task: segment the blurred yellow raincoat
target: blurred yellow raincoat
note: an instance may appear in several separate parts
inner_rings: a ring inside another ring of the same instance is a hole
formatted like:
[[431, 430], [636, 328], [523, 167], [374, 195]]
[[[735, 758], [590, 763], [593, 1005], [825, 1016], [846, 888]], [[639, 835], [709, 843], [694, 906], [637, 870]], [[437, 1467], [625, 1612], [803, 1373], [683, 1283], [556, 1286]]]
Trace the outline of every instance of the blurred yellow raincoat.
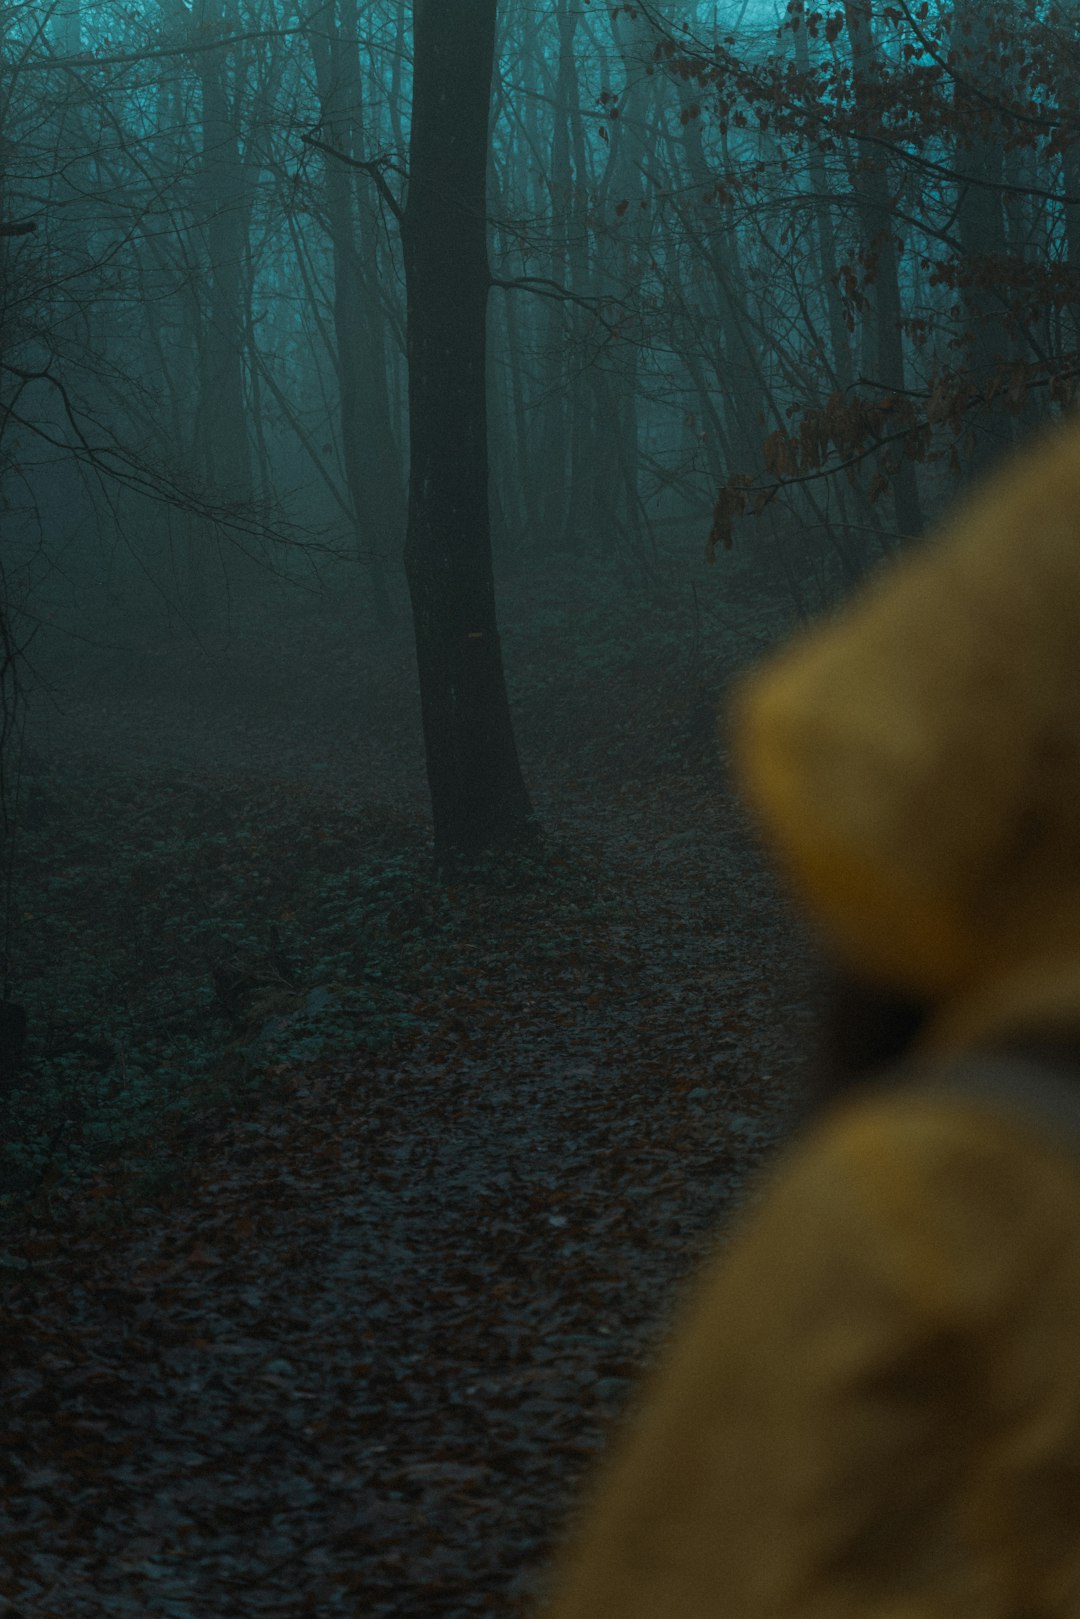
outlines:
[[1080, 1619], [1080, 1069], [1052, 1091], [1047, 1109], [1013, 1106], [1019, 1090], [1037, 1096], [1044, 1076], [999, 1051], [1010, 1042], [1060, 1037], [1080, 1045], [1080, 426], [1068, 424], [997, 476], [933, 542], [910, 553], [828, 624], [804, 636], [741, 687], [733, 707], [733, 751], [743, 789], [774, 855], [834, 959], [864, 977], [927, 1002], [934, 1010], [910, 1067], [914, 1082], [873, 1087], [838, 1103], [779, 1156], [697, 1290], [560, 1567], [552, 1619]]

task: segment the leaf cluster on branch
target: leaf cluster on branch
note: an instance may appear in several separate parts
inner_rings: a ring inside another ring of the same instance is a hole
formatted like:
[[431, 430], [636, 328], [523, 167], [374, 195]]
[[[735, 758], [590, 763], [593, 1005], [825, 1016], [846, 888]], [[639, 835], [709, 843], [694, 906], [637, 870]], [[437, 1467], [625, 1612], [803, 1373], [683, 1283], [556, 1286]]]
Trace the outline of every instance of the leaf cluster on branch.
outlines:
[[[941, 372], [924, 398], [832, 394], [823, 407], [805, 410], [793, 430], [777, 429], [764, 440], [762, 474], [756, 477], [738, 471], [717, 492], [706, 556], [713, 563], [717, 549], [732, 549], [736, 519], [746, 515], [759, 516], [779, 493], [789, 488], [843, 472], [854, 482], [864, 462], [877, 457], [866, 492], [871, 505], [887, 492], [903, 458], [920, 463], [948, 458], [952, 471], [959, 472], [970, 411], [1000, 400], [1010, 413], [1018, 416], [1033, 391], [1043, 391], [1058, 410], [1071, 409], [1076, 396], [1080, 367], [1039, 376], [1036, 368], [1019, 363], [999, 366], [986, 389], [979, 390], [970, 371]], [[950, 435], [948, 444], [942, 444], [942, 430]]]
[[[946, 460], [957, 469], [991, 420], [1002, 443], [1012, 434], [1007, 418], [1059, 411], [1071, 405], [1080, 355], [1080, 44], [1072, 11], [1045, 0], [1010, 0], [989, 12], [968, 2], [871, 5], [859, 0], [817, 7], [791, 0], [773, 37], [723, 34], [709, 41], [668, 27], [648, 4], [639, 7], [655, 33], [648, 73], [663, 73], [681, 87], [682, 122], [700, 124], [713, 163], [698, 192], [700, 205], [718, 214], [717, 232], [766, 236], [776, 264], [783, 246], [827, 229], [836, 247], [822, 287], [824, 263], [791, 270], [806, 324], [813, 308], [830, 335], [781, 349], [780, 331], [758, 326], [773, 384], [772, 420], [762, 416], [761, 466], [735, 465], [718, 492], [707, 551], [730, 547], [737, 518], [762, 512], [782, 489], [844, 474], [873, 505], [909, 465]], [[839, 358], [838, 332], [852, 338], [855, 354]], [[862, 381], [850, 381], [861, 348]]]

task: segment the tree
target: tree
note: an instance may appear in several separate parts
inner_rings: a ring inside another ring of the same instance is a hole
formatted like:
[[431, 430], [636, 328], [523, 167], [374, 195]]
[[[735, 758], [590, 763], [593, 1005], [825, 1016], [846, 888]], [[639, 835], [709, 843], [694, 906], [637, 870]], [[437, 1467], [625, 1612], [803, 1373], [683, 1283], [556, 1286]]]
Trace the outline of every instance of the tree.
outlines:
[[[871, 375], [890, 395], [901, 396], [907, 391], [903, 333], [903, 308], [898, 247], [889, 174], [881, 152], [881, 89], [877, 48], [872, 31], [872, 0], [844, 0], [843, 11], [850, 43], [854, 107], [862, 127], [872, 139], [861, 153], [854, 189], [865, 236], [867, 257], [873, 263], [874, 359]], [[914, 461], [904, 457], [895, 470], [894, 493], [897, 521], [901, 534], [914, 537], [922, 531], [922, 516]]]
[[414, 23], [414, 92], [408, 195], [401, 223], [406, 275], [410, 445], [409, 501], [405, 561], [414, 621], [427, 769], [432, 802], [436, 861], [442, 869], [489, 849], [531, 841], [535, 824], [516, 753], [496, 618], [489, 517], [486, 388], [486, 309], [490, 284], [486, 214], [489, 108], [497, 0], [416, 0]]
[[1005, 167], [1001, 109], [1010, 92], [997, 65], [1007, 43], [997, 29], [990, 30], [979, 10], [966, 2], [953, 7], [949, 41], [958, 67], [954, 92], [957, 115], [955, 166], [958, 176], [956, 207], [957, 232], [962, 251], [963, 274], [960, 279], [968, 323], [969, 365], [978, 401], [972, 410], [971, 463], [974, 471], [990, 464], [1012, 443], [1013, 429], [1007, 398], [993, 386], [1009, 356], [1009, 307], [998, 286], [1008, 273], [1003, 198]]
[[[200, 311], [198, 346], [200, 369], [200, 447], [208, 482], [242, 500], [251, 498], [252, 478], [244, 368], [243, 266], [249, 231], [254, 177], [240, 137], [240, 111], [244, 88], [244, 69], [238, 58], [232, 86], [226, 50], [201, 50], [191, 55], [201, 91], [201, 167], [198, 190], [207, 269], [206, 303]], [[186, 24], [194, 40], [226, 36], [239, 29], [235, 0], [197, 0], [190, 10], [179, 0], [171, 7]]]
[[364, 167], [364, 91], [360, 67], [358, 0], [329, 0], [307, 21], [306, 33], [316, 74], [326, 186], [326, 219], [333, 269], [333, 315], [343, 463], [359, 557], [366, 561], [376, 622], [387, 625], [393, 617], [384, 561], [389, 543], [399, 541], [404, 513], [397, 447], [391, 427], [382, 314], [377, 298], [377, 261], [373, 241], [375, 222], [370, 210], [367, 230], [362, 229], [351, 163]]
[[[1026, 427], [1073, 403], [1080, 363], [1075, 343], [1076, 141], [1080, 112], [1072, 95], [1075, 23], [1056, 0], [1010, 0], [988, 20], [971, 0], [942, 0], [916, 8], [873, 0], [841, 0], [826, 10], [789, 0], [773, 45], [726, 34], [706, 43], [668, 25], [662, 7], [640, 0], [618, 11], [645, 15], [655, 36], [656, 67], [695, 91], [682, 116], [706, 118], [716, 132], [709, 152], [715, 183], [702, 196], [738, 205], [740, 241], [760, 239], [761, 260], [743, 277], [785, 420], [763, 440], [761, 473], [735, 466], [720, 487], [709, 546], [730, 545], [736, 517], [764, 512], [778, 494], [804, 505], [812, 491], [845, 479], [870, 506], [891, 488], [902, 537], [920, 532], [919, 467], [926, 499], [940, 501], [947, 485], [935, 465], [955, 476], [1008, 447], [1015, 421]], [[795, 257], [806, 216], [818, 222], [820, 259]], [[782, 294], [755, 294], [751, 281], [763, 271], [788, 281]], [[861, 376], [850, 375], [848, 334], [861, 358]]]

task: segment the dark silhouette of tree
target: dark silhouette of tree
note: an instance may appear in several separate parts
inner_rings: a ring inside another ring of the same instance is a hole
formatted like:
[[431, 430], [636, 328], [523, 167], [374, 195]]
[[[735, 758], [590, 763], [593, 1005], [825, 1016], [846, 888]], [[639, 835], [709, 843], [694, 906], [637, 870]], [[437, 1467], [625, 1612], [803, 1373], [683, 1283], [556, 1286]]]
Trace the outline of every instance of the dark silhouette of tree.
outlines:
[[[443, 837], [510, 838], [522, 809], [493, 618], [484, 473], [438, 443], [440, 411], [470, 444], [485, 286], [499, 288], [487, 343], [492, 549], [504, 572], [599, 563], [648, 599], [696, 565], [716, 491], [715, 544], [727, 544], [740, 513], [763, 517], [716, 582], [784, 584], [799, 614], [845, 590], [1017, 432], [1070, 405], [1080, 367], [1080, 70], [1071, 15], [1056, 1], [787, 0], [781, 12], [671, 0], [497, 8], [492, 87], [454, 45], [456, 27], [487, 28], [491, 8], [446, 14], [451, 101], [485, 98], [488, 195], [461, 185], [447, 101], [418, 100], [417, 156], [430, 162], [436, 191], [405, 193], [412, 104], [411, 9], [383, 0], [310, 0], [297, 12], [269, 0], [166, 0], [126, 11], [66, 0], [46, 20], [30, 0], [0, 0], [5, 170], [0, 180], [0, 259], [20, 281], [0, 328], [0, 436], [8, 451], [8, 551], [34, 544], [35, 503], [54, 544], [68, 534], [81, 629], [131, 625], [127, 603], [140, 600], [140, 636], [166, 621], [228, 625], [230, 615], [317, 571], [320, 590], [354, 589], [373, 617], [401, 616], [409, 582], [421, 631], [426, 733]], [[414, 346], [414, 421], [421, 459], [449, 464], [468, 501], [430, 484], [415, 488], [409, 581], [394, 560], [405, 525], [406, 287], [401, 220], [407, 205]], [[462, 810], [466, 690], [484, 772]], [[27, 297], [27, 277], [42, 274], [44, 297]]]
[[413, 611], [436, 860], [443, 868], [487, 850], [519, 844], [535, 836], [531, 808], [519, 765], [505, 684], [496, 615], [490, 536], [486, 353], [486, 311], [491, 280], [487, 246], [486, 179], [489, 154], [489, 110], [497, 0], [417, 0], [414, 17], [414, 82], [408, 196], [402, 219], [407, 295], [410, 450], [409, 505], [405, 560]]

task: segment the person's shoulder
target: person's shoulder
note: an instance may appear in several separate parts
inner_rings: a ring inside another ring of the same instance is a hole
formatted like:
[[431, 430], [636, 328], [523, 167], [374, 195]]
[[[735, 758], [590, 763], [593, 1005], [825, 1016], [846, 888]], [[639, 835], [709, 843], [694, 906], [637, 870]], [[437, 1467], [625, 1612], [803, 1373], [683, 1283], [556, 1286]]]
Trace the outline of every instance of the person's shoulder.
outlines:
[[947, 1169], [959, 1175], [966, 1165], [1024, 1179], [1033, 1172], [1042, 1181], [1057, 1169], [1069, 1186], [1080, 1191], [1080, 1071], [1017, 1052], [973, 1051], [953, 1056], [911, 1059], [881, 1075], [828, 1110], [801, 1142], [801, 1148], [878, 1168], [890, 1166], [912, 1173], [937, 1174]]
[[834, 1253], [849, 1271], [890, 1278], [899, 1290], [918, 1295], [927, 1307], [993, 1309], [1054, 1255], [1080, 1257], [1080, 1128], [1074, 1136], [1067, 1121], [1071, 1099], [1050, 1082], [1045, 1094], [1036, 1094], [1040, 1079], [1028, 1069], [981, 1058], [963, 1065], [916, 1067], [843, 1099], [801, 1133], [778, 1162], [756, 1215], [779, 1242], [782, 1232], [799, 1229], [820, 1254]]

